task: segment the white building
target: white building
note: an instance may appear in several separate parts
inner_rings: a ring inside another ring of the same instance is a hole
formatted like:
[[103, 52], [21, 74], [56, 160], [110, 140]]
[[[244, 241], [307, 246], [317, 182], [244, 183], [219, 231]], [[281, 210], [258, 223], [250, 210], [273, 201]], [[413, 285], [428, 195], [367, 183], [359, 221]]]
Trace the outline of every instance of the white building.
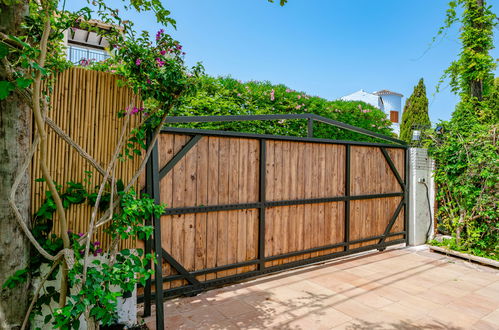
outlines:
[[342, 97], [339, 99], [346, 101], [361, 101], [369, 104], [380, 109], [385, 112], [385, 113], [392, 123], [392, 128], [394, 132], [398, 135], [400, 131], [400, 123], [402, 115], [402, 99], [403, 95], [399, 93], [394, 92], [387, 90], [381, 90], [376, 92], [370, 93], [363, 90], [358, 91], [353, 93]]
[[[68, 60], [75, 64], [88, 65], [89, 61], [94, 62], [98, 62], [104, 60], [110, 56], [106, 50], [109, 44], [106, 38], [96, 32], [86, 28], [82, 27], [77, 23], [75, 26], [65, 31], [64, 44], [67, 48], [67, 56]], [[90, 20], [86, 23], [103, 31], [109, 30], [112, 26], [97, 20]]]

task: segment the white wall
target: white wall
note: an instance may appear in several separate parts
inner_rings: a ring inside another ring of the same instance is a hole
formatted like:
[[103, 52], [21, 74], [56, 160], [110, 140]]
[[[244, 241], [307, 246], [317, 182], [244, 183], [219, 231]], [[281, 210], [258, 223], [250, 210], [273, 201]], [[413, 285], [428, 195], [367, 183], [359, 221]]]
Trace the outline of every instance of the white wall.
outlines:
[[387, 118], [390, 118], [390, 111], [396, 111], [400, 112], [398, 117], [399, 121], [398, 123], [392, 123], [392, 127], [395, 133], [399, 134], [400, 132], [400, 124], [402, 116], [402, 97], [398, 95], [390, 94], [386, 95], [381, 95], [384, 105], [384, 109], [383, 109], [387, 116]]

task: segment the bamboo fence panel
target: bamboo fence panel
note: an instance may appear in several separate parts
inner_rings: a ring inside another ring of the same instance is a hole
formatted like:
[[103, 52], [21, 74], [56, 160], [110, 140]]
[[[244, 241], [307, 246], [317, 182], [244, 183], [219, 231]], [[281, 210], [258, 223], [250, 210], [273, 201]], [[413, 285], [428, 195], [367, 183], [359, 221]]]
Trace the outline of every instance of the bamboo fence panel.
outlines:
[[[118, 111], [127, 109], [133, 98], [133, 94], [130, 89], [118, 86], [118, 78], [110, 73], [100, 72], [79, 68], [72, 68], [59, 74], [56, 78], [51, 90], [45, 89], [50, 97], [50, 107], [47, 113], [48, 117], [67, 134], [105, 169], [110, 161], [115, 148], [118, 142], [120, 132], [124, 119], [117, 118]], [[92, 189], [101, 182], [103, 176], [61, 138], [47, 125], [46, 127], [48, 148], [47, 161], [49, 169], [56, 183], [61, 186], [64, 192], [67, 182], [83, 183], [88, 188]], [[66, 216], [68, 220], [68, 228], [75, 233], [86, 232], [91, 217], [92, 207], [86, 203], [78, 205], [73, 205], [66, 209]], [[114, 177], [122, 179], [125, 185], [138, 167], [140, 160], [138, 156], [133, 159], [118, 163], [114, 172]], [[31, 204], [32, 212], [34, 215], [46, 198], [47, 186], [45, 182], [34, 182], [31, 189]], [[104, 249], [110, 246], [110, 237], [104, 233], [102, 227], [97, 230], [93, 238], [94, 241], [100, 241]], [[31, 174], [34, 179], [43, 177], [39, 168], [39, 151], [34, 157], [31, 169]], [[53, 224], [53, 233], [60, 234], [60, 223], [58, 217], [54, 213]], [[141, 117], [137, 115], [130, 119], [128, 131], [139, 123]], [[121, 248], [135, 248], [135, 242], [130, 240], [122, 243]], [[92, 177], [88, 185], [84, 183], [87, 171], [92, 173]], [[136, 106], [140, 107], [140, 99], [136, 100]]]

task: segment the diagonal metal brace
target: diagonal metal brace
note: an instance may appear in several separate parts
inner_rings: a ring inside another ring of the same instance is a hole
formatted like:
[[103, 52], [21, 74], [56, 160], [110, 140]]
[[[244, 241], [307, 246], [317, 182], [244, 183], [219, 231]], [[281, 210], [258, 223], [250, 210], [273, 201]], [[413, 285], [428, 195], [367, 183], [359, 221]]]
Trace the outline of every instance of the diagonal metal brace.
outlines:
[[166, 261], [180, 274], [191, 284], [196, 285], [200, 285], [200, 282], [191, 274], [174, 258], [166, 251], [162, 248], [162, 256], [165, 261]]
[[390, 232], [393, 226], [401, 211], [401, 210], [405, 203], [404, 199], [401, 199], [401, 200], [390, 220], [383, 234], [383, 237], [380, 239], [378, 244], [382, 244], [386, 240], [387, 236]]
[[202, 135], [196, 135], [191, 138], [173, 158], [160, 170], [159, 174], [159, 178], [160, 180], [183, 158], [189, 150], [193, 148], [202, 137]]
[[380, 149], [382, 153], [390, 168], [395, 176], [403, 191], [406, 189], [405, 184], [400, 175], [392, 160], [390, 156], [384, 147], [381, 147]]

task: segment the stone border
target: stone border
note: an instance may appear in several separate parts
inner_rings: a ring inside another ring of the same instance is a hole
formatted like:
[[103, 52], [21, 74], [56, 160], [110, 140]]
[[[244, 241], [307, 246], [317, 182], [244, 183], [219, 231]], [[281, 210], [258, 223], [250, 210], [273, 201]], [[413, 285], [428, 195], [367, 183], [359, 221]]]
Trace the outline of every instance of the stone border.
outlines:
[[441, 247], [428, 245], [428, 246], [430, 250], [438, 252], [468, 260], [478, 262], [478, 263], [493, 267], [499, 269], [499, 261], [497, 261], [490, 259], [482, 257], [480, 257], [469, 254], [456, 251]]

